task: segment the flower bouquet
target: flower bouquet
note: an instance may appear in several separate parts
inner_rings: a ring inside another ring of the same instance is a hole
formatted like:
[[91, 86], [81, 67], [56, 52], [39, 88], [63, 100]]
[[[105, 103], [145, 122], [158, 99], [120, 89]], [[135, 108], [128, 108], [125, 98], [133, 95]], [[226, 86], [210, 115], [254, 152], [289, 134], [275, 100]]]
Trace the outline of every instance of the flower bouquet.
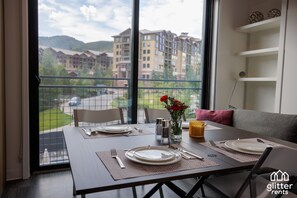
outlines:
[[176, 143], [180, 142], [182, 137], [182, 126], [181, 128], [182, 120], [182, 116], [184, 115], [185, 111], [188, 107], [188, 106], [181, 102], [182, 101], [177, 100], [173, 97], [169, 97], [168, 95], [161, 96], [160, 101], [165, 105], [163, 106], [167, 109], [171, 116], [171, 132], [170, 137], [171, 141], [175, 142]]

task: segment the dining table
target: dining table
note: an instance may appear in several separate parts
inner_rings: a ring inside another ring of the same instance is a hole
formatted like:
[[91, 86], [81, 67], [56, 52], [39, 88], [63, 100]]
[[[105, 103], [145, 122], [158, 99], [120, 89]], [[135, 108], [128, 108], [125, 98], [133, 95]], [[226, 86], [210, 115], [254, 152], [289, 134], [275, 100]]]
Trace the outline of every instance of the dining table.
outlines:
[[[205, 179], [212, 175], [242, 170], [250, 169], [256, 162], [260, 155], [256, 155], [238, 152], [225, 147], [225, 143], [232, 140], [261, 140], [272, 146], [287, 146], [297, 148], [297, 144], [247, 131], [209, 121], [205, 121], [206, 124], [203, 138], [193, 138], [189, 136], [189, 132], [187, 128], [183, 129], [182, 136], [182, 141], [174, 146], [204, 158], [200, 159], [193, 157], [190, 159], [183, 158], [174, 164], [140, 164], [132, 160], [128, 157], [126, 152], [134, 148], [153, 147], [162, 147], [167, 148], [170, 146], [162, 143], [156, 139], [154, 123], [142, 124], [128, 124], [124, 126], [130, 127], [133, 133], [117, 134], [105, 134], [95, 133], [90, 135], [85, 133], [86, 128], [80, 127], [64, 127], [63, 132], [67, 149], [73, 181], [73, 194], [83, 197], [88, 194], [98, 192], [151, 184], [155, 186], [143, 197], [150, 197], [159, 189], [164, 185], [168, 187], [174, 192], [181, 197], [192, 197], [201, 187]], [[172, 182], [175, 180], [185, 179], [194, 177], [199, 178], [187, 192]], [[118, 165], [116, 160], [111, 157], [110, 152], [111, 149], [115, 149], [126, 168], [122, 168]], [[209, 141], [215, 142], [215, 146], [211, 145]]]

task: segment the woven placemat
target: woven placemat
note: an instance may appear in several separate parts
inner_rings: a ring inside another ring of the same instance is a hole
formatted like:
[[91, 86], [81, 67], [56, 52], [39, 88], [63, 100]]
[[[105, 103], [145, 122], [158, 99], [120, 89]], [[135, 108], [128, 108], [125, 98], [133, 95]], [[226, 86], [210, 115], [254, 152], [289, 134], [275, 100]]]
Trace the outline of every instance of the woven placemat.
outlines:
[[[243, 163], [244, 162], [252, 162], [257, 161], [260, 157], [260, 155], [247, 154], [235, 151], [232, 150], [227, 148], [225, 145], [225, 143], [227, 140], [223, 141], [214, 141], [216, 145], [217, 145], [222, 148], [219, 148], [212, 146], [209, 142], [201, 143], [203, 145], [218, 152], [227, 156], [235, 160]], [[265, 143], [273, 147], [274, 146], [282, 146], [278, 144], [270, 141], [261, 139], [261, 140], [265, 141]], [[257, 141], [257, 138], [248, 138], [248, 140]], [[225, 148], [227, 149], [224, 149]]]
[[[126, 168], [122, 170], [117, 163], [116, 159], [112, 158], [110, 151], [96, 152], [97, 155], [102, 162], [110, 173], [112, 177], [116, 180], [131, 178], [136, 177], [153, 175], [158, 174], [174, 172], [192, 169], [196, 169], [213, 166], [218, 166], [219, 164], [208, 159], [205, 159], [202, 161], [198, 159], [191, 159], [187, 160], [182, 158], [179, 162], [169, 165], [160, 165], [156, 166], [152, 165], [146, 165], [134, 162], [125, 157], [125, 151], [121, 150], [117, 150], [117, 153], [123, 162]], [[198, 154], [202, 153], [195, 153]]]
[[131, 136], [148, 135], [154, 134], [154, 132], [150, 131], [143, 130], [141, 131], [137, 130], [133, 128], [132, 129], [131, 133], [124, 133], [114, 134], [110, 133], [98, 132], [94, 133], [94, 131], [91, 136], [87, 135], [80, 127], [79, 130], [79, 131], [84, 138], [86, 139], [103, 138], [109, 137], [124, 136], [128, 137]]

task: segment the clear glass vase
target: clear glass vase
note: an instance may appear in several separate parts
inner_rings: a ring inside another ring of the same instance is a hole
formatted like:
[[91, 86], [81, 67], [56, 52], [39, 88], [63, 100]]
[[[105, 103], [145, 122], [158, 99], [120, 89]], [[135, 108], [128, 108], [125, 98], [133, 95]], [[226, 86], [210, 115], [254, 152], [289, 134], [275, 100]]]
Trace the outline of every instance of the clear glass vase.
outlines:
[[171, 124], [170, 129], [171, 127], [170, 134], [170, 143], [174, 144], [175, 143], [180, 143], [182, 140], [182, 119], [177, 119], [175, 120], [171, 119]]

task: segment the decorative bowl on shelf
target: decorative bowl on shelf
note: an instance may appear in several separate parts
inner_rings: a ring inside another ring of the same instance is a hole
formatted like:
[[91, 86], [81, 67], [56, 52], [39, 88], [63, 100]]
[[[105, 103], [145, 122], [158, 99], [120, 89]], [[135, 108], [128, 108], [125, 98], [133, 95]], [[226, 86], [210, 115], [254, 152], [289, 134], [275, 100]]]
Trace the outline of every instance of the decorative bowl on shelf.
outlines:
[[274, 8], [270, 10], [269, 9], [267, 17], [269, 18], [273, 18], [281, 16], [281, 11], [278, 9]]
[[259, 11], [255, 11], [251, 13], [248, 18], [249, 23], [253, 23], [261, 21], [264, 19], [264, 15]]

